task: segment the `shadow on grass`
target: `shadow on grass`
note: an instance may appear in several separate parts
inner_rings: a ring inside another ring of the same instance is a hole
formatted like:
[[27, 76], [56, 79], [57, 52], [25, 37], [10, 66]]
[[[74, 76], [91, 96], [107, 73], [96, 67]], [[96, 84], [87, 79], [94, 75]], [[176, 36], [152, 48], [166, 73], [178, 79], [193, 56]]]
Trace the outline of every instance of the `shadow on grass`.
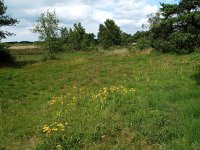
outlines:
[[194, 75], [192, 76], [195, 81], [196, 81], [197, 85], [199, 85], [200, 87], [200, 65], [197, 70], [199, 71]]
[[13, 68], [21, 68], [27, 65], [29, 65], [34, 64], [40, 62], [38, 61], [28, 60], [30, 61], [17, 61], [13, 63], [0, 63], [0, 68], [8, 67]]
[[0, 68], [8, 67], [11, 68], [21, 68], [27, 65], [30, 65], [41, 62], [45, 62], [49, 60], [61, 60], [61, 58], [57, 56], [46, 56], [41, 59], [37, 60], [33, 60], [19, 61], [15, 61], [11, 63], [1, 63], [0, 61]]

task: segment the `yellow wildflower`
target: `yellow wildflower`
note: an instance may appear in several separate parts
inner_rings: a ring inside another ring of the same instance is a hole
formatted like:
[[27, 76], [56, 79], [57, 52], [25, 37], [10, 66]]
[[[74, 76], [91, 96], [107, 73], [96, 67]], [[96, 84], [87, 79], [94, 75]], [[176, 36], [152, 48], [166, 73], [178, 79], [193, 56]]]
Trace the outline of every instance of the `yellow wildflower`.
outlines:
[[54, 100], [49, 101], [49, 105], [54, 105], [52, 104], [56, 103], [56, 100], [52, 99]]
[[48, 125], [44, 125], [43, 130], [44, 133], [49, 132], [51, 130]]
[[57, 130], [58, 132], [58, 128], [53, 128], [52, 131], [56, 132]]
[[62, 128], [64, 128], [64, 125], [61, 123], [59, 123], [58, 125], [57, 123], [57, 127]]
[[130, 92], [136, 92], [136, 91], [133, 87], [132, 89], [131, 87]]
[[115, 92], [117, 88], [115, 86], [111, 86], [110, 89], [111, 93]]

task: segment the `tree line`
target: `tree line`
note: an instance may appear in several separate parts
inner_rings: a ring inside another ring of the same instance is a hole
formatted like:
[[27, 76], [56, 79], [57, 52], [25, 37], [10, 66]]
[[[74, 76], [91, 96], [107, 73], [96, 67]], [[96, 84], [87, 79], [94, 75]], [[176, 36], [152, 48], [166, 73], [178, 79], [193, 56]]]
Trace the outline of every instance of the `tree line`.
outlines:
[[94, 49], [95, 46], [99, 45], [103, 47], [105, 49], [107, 49], [113, 46], [120, 45], [128, 45], [131, 41], [132, 36], [131, 35], [121, 31], [120, 27], [116, 24], [114, 20], [108, 19], [102, 24], [99, 25], [99, 31], [97, 37], [97, 39], [93, 33], [86, 33], [86, 29], [84, 28], [80, 22], [74, 24], [72, 28], [62, 27], [59, 26], [60, 20], [59, 22], [58, 16], [57, 16], [55, 11], [51, 12], [47, 10], [43, 12], [42, 13], [37, 21], [37, 22], [33, 27], [32, 32], [34, 33], [38, 33], [39, 35], [40, 40], [45, 42], [45, 46], [49, 51], [51, 53], [62, 50], [64, 46], [68, 48], [76, 51]]
[[[108, 19], [102, 24], [99, 25], [99, 30], [96, 38], [93, 33], [86, 33], [85, 29], [81, 23], [75, 23], [72, 28], [62, 27], [60, 25], [60, 21], [55, 11], [51, 12], [49, 10], [43, 11], [38, 19], [36, 24], [32, 27], [32, 33], [39, 33], [39, 38], [42, 42], [46, 50], [48, 50], [49, 54], [53, 55], [57, 52], [62, 51], [65, 49], [69, 49], [77, 51], [94, 49], [97, 46], [102, 46], [104, 50], [114, 46], [133, 46], [141, 50], [151, 47], [160, 52], [165, 53], [169, 53], [187, 54], [195, 51], [196, 48], [200, 46], [200, 0], [180, 0], [179, 4], [170, 4], [160, 3], [161, 7], [157, 13], [149, 15], [147, 24], [143, 25], [144, 31], [138, 31], [133, 35], [123, 32], [117, 25], [114, 20]], [[19, 21], [5, 14], [7, 8], [1, 0], [0, 3], [0, 27], [5, 26], [9, 26], [17, 24]], [[0, 47], [0, 61], [8, 59], [10, 55], [6, 47], [1, 44]], [[12, 35], [12, 33], [0, 30], [0, 39], [6, 38], [8, 36]], [[9, 61], [12, 61], [11, 57]]]

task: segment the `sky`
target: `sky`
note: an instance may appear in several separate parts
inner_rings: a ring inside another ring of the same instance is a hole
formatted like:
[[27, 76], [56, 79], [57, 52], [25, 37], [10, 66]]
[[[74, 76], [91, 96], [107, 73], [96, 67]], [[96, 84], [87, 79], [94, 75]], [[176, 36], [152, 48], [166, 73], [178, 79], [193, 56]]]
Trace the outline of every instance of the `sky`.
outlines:
[[51, 11], [55, 11], [57, 15], [60, 20], [60, 26], [65, 27], [72, 27], [74, 23], [81, 22], [84, 27], [88, 33], [93, 33], [96, 35], [98, 32], [99, 24], [103, 24], [106, 19], [113, 19], [116, 23], [123, 31], [128, 33], [133, 34], [137, 31], [141, 31], [142, 27], [141, 26], [147, 22], [147, 15], [153, 13], [157, 12], [159, 9], [159, 3], [177, 3], [177, 0], [35, 0], [31, 1], [27, 0], [3, 0], [8, 9], [6, 14], [10, 16], [19, 20], [20, 22], [15, 26], [6, 27], [2, 27], [2, 29], [16, 34], [15, 35], [2, 40], [3, 42], [14, 41], [34, 41], [38, 40], [38, 35], [30, 32], [30, 30], [40, 15], [42, 11], [49, 9]]

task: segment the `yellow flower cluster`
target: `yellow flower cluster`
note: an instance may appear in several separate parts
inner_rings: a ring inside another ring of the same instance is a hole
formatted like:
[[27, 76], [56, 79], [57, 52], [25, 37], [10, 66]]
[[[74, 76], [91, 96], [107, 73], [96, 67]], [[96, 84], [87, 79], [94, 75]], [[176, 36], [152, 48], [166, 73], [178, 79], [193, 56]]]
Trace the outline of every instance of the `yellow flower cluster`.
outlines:
[[99, 90], [98, 94], [94, 95], [96, 94], [92, 94], [92, 98], [95, 99], [100, 99], [102, 101], [107, 99], [109, 92], [108, 93], [108, 89], [109, 88], [105, 87], [103, 88], [100, 90]]
[[46, 133], [47, 135], [53, 132], [64, 131], [65, 129], [65, 128], [64, 124], [60, 123], [55, 123], [57, 122], [54, 123], [50, 125], [44, 125], [42, 129], [43, 129], [43, 133]]
[[126, 88], [121, 85], [119, 86], [111, 86], [110, 89], [111, 93], [118, 92], [119, 93], [123, 93], [121, 94], [125, 95], [131, 92], [131, 93], [135, 93], [137, 91], [133, 88], [129, 88], [131, 89]]
[[61, 96], [59, 97], [53, 96], [52, 99], [47, 103], [50, 105], [54, 105], [55, 103], [59, 103], [63, 104], [65, 99], [67, 98], [65, 96]]
[[108, 89], [109, 88], [105, 87], [100, 90], [99, 91], [96, 95], [94, 94], [91, 95], [93, 99], [100, 99], [102, 101], [107, 99], [108, 95]]
[[110, 92], [112, 94], [118, 93], [120, 94], [127, 95], [129, 93], [134, 93], [137, 91], [133, 88], [129, 88], [131, 89], [126, 88], [121, 85], [119, 86], [110, 86], [109, 88], [105, 87], [100, 90], [99, 91], [97, 94], [92, 94], [91, 97], [92, 95], [92, 99], [100, 99], [102, 101], [107, 99]]
[[50, 127], [48, 125], [44, 125], [43, 129], [43, 133], [45, 133], [49, 134], [51, 131]]

